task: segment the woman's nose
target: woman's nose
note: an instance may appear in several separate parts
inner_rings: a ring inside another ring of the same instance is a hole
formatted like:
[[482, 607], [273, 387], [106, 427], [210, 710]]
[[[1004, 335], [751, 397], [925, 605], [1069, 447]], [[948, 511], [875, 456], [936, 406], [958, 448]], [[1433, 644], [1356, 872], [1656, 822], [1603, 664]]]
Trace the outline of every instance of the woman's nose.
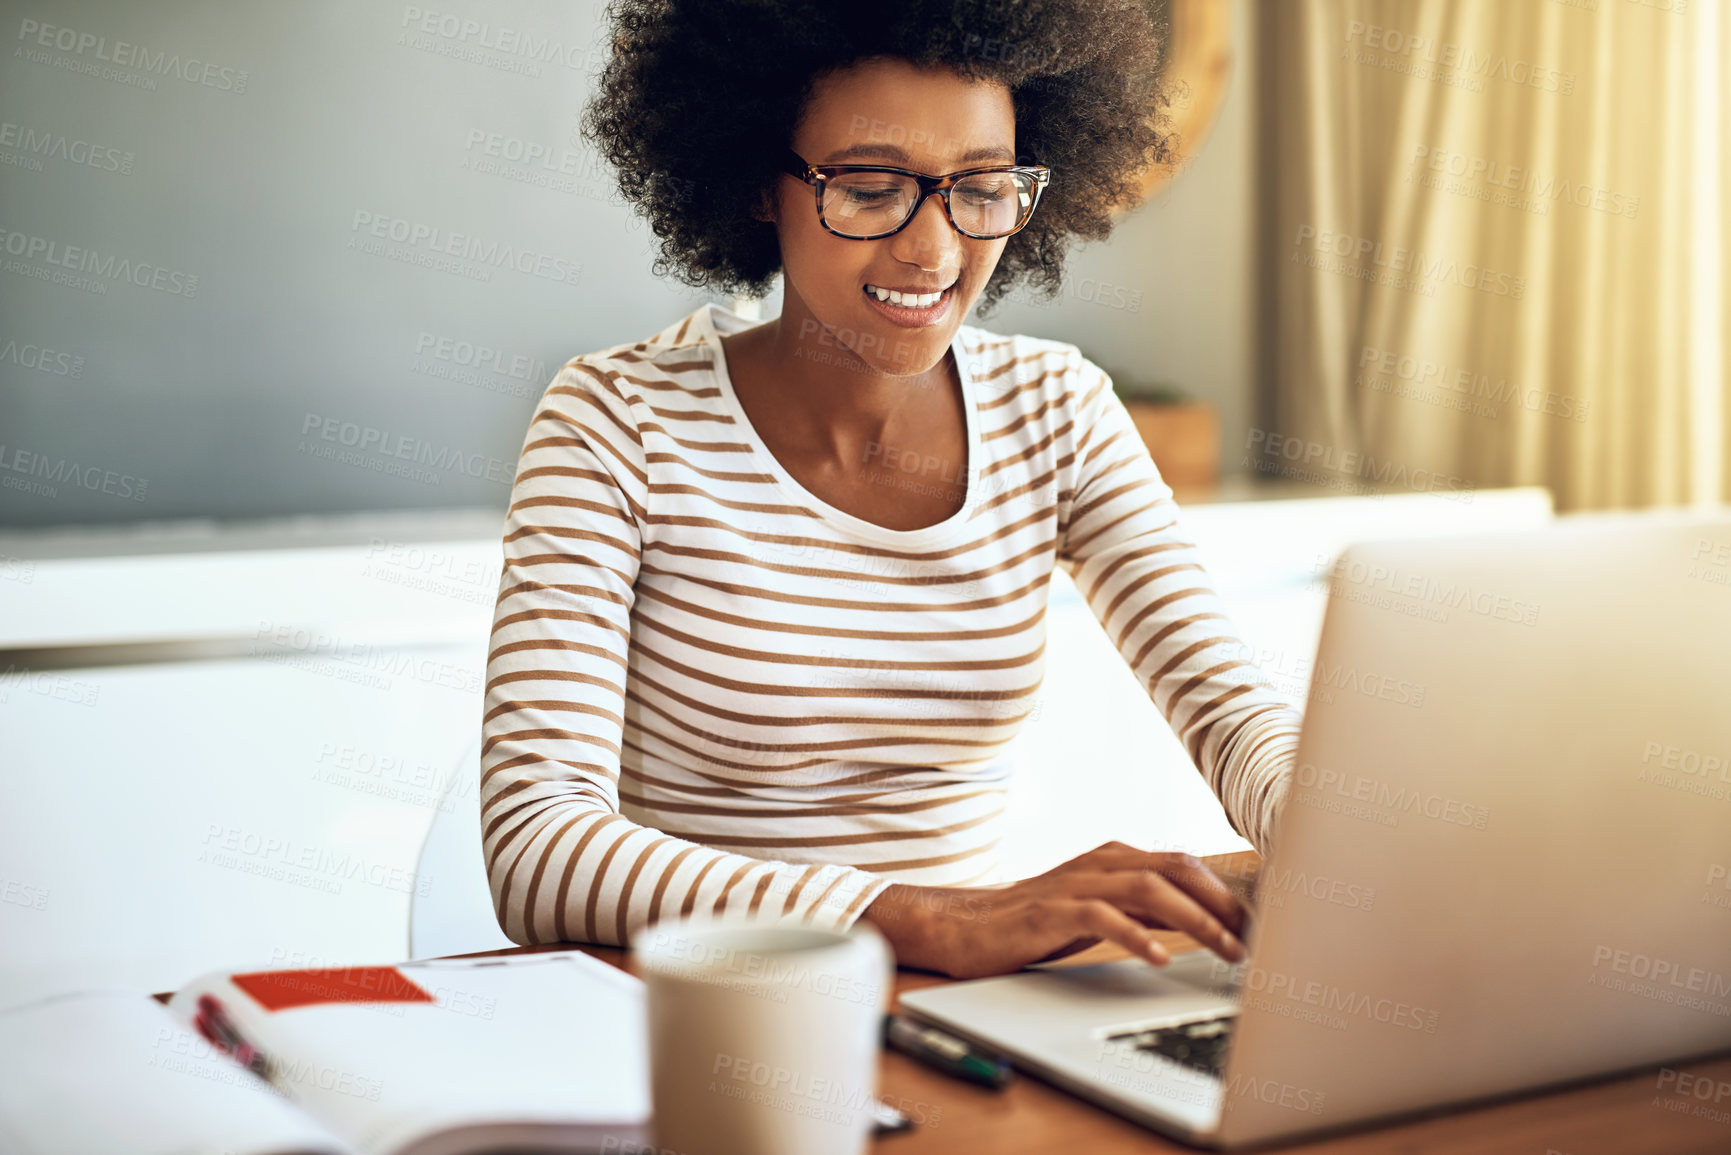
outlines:
[[941, 197], [934, 193], [916, 210], [915, 217], [905, 228], [892, 237], [892, 255], [898, 260], [929, 271], [954, 266], [952, 257], [961, 239], [949, 221]]

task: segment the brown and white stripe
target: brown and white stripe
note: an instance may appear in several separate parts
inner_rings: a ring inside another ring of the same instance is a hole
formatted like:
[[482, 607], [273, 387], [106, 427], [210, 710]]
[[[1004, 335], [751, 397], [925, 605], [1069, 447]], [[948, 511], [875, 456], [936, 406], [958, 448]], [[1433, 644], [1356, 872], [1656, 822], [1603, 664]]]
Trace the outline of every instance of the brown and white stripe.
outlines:
[[1105, 374], [1070, 344], [961, 326], [952, 345], [968, 401], [970, 452], [963, 509], [937, 526], [896, 532], [836, 510], [802, 489], [759, 440], [732, 391], [718, 337], [751, 323], [707, 304], [647, 341], [584, 355], [564, 365], [547, 390], [526, 436], [504, 535], [505, 564], [488, 659], [480, 802], [486, 860], [499, 921], [512, 940], [620, 943], [645, 922], [686, 913], [750, 914], [845, 929], [890, 881], [949, 886], [994, 881], [1008, 781], [1008, 745], [1035, 703], [1044, 668], [1044, 610], [1053, 566], [1064, 566], [1245, 837], [1265, 848], [1296, 746], [1298, 711], [1262, 682], [1177, 521], [1177, 509]]

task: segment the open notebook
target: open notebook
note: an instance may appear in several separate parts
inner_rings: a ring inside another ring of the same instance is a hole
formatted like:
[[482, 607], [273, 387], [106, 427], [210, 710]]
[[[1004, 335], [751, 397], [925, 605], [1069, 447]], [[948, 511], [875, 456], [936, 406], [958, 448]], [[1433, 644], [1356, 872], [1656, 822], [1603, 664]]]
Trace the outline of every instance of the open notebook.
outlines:
[[480, 959], [453, 959], [386, 966], [205, 975], [176, 993], [166, 1008], [142, 993], [102, 992], [63, 996], [0, 1013], [0, 1150], [31, 1155], [299, 1155], [449, 1155], [503, 1149], [518, 1151], [633, 1150], [646, 1139], [650, 1106], [643, 987], [638, 979], [578, 951]]

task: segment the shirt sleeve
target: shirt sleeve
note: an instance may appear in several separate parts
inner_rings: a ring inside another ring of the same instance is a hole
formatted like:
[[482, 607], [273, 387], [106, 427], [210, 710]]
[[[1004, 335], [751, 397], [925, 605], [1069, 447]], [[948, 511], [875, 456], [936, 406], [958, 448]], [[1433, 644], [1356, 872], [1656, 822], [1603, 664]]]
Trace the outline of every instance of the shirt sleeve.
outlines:
[[640, 424], [655, 420], [649, 405], [621, 394], [616, 373], [579, 359], [564, 366], [547, 389], [526, 436], [504, 528], [504, 564], [487, 665], [479, 798], [484, 854], [496, 915], [505, 934], [519, 944], [574, 940], [623, 946], [637, 927], [688, 913], [794, 922], [845, 930], [892, 880], [847, 866], [767, 861], [713, 849], [633, 822], [620, 813], [618, 789], [632, 610], [651, 497]]
[[1257, 669], [1180, 522], [1179, 509], [1105, 371], [1082, 357], [1073, 387], [1081, 397], [1074, 411], [1077, 427], [1073, 489], [1067, 512], [1061, 509], [1059, 561], [1222, 804], [1230, 824], [1265, 856], [1271, 851], [1276, 818], [1292, 778], [1301, 714]]

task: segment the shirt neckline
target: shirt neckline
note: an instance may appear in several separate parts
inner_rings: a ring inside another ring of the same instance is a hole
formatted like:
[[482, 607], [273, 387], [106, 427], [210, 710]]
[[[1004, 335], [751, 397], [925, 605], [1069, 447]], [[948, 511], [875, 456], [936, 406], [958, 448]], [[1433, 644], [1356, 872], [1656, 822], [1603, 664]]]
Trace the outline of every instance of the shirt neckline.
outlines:
[[785, 494], [842, 530], [878, 543], [897, 546], [923, 546], [942, 542], [971, 519], [979, 502], [981, 449], [975, 387], [962, 346], [962, 325], [949, 346], [961, 385], [967, 428], [968, 459], [965, 499], [960, 509], [939, 523], [910, 530], [895, 530], [842, 511], [811, 493], [790, 474], [765, 444], [736, 395], [719, 336], [743, 331], [755, 324], [723, 306], [708, 302], [699, 311], [699, 337], [708, 350], [724, 406], [743, 433], [753, 453], [761, 459]]

